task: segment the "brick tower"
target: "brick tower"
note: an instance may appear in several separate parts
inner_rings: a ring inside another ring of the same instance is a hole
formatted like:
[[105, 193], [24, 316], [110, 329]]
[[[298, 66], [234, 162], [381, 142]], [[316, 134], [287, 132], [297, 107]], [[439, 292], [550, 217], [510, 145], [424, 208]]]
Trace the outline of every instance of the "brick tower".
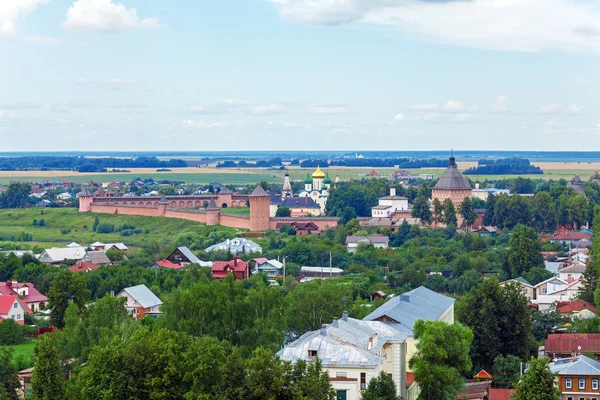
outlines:
[[206, 214], [206, 224], [209, 226], [219, 225], [220, 219], [220, 209], [216, 204], [213, 198], [212, 197], [208, 205], [205, 210]]
[[270, 215], [269, 211], [270, 201], [270, 197], [259, 184], [249, 196], [250, 208], [250, 227], [251, 231], [264, 231], [270, 229]]
[[77, 195], [77, 196], [79, 200], [79, 211], [82, 212], [91, 212], [91, 204], [93, 200], [93, 194], [89, 192], [89, 190], [87, 186], [83, 186], [82, 190]]

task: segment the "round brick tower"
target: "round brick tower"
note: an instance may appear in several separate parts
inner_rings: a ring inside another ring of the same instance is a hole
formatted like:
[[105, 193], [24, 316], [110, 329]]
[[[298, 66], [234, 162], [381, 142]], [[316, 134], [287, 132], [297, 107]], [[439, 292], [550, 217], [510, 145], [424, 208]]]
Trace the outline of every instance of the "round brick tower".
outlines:
[[212, 197], [206, 209], [206, 224], [209, 226], [219, 225], [220, 219], [220, 209], [216, 204]]
[[448, 198], [451, 200], [457, 210], [459, 206], [466, 197], [472, 197], [472, 189], [469, 182], [461, 173], [458, 169], [455, 161], [455, 157], [451, 156], [449, 160], [449, 166], [443, 174], [432, 190], [432, 200], [437, 198], [442, 203]]
[[259, 184], [249, 196], [250, 208], [250, 227], [251, 231], [264, 231], [270, 229], [270, 215], [269, 211], [270, 201], [270, 197]]

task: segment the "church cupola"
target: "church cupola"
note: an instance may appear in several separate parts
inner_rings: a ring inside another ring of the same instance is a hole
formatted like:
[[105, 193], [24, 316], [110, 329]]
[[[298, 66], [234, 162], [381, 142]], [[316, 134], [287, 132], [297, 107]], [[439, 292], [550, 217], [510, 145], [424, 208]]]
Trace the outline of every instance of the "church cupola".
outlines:
[[392, 183], [390, 185], [390, 196], [396, 196], [396, 187], [394, 182], [392, 180]]

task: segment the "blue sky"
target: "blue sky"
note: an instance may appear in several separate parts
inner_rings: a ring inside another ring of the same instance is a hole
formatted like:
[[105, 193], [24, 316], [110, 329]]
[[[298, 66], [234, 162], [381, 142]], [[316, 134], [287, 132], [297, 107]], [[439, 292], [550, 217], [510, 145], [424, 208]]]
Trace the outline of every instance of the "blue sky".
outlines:
[[599, 150], [600, 144], [600, 4], [591, 0], [303, 0], [0, 0], [0, 135], [3, 151], [74, 150], [175, 150], [330, 149], [387, 150], [449, 149]]

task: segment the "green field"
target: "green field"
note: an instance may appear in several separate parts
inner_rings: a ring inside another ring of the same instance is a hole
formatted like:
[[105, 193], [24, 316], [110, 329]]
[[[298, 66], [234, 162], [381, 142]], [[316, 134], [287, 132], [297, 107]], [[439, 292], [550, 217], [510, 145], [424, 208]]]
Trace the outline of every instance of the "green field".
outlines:
[[231, 184], [242, 185], [255, 184], [261, 181], [274, 182], [279, 182], [281, 178], [265, 170], [261, 170], [260, 173], [241, 173], [233, 171], [230, 173], [174, 173], [167, 172], [145, 173], [117, 173], [95, 174], [93, 175], [85, 174], [70, 176], [61, 176], [59, 175], [50, 177], [46, 176], [19, 176], [18, 172], [13, 175], [0, 177], [0, 184], [7, 184], [11, 181], [26, 181], [33, 182], [62, 181], [62, 180], [79, 183], [86, 183], [92, 180], [99, 182], [105, 182], [118, 181], [129, 182], [136, 178], [152, 178], [156, 180], [167, 180], [180, 181], [195, 184], [207, 184], [213, 181], [217, 181], [223, 184]]
[[[118, 242], [123, 242], [127, 245], [135, 247], [141, 246], [149, 240], [154, 240], [166, 244], [172, 244], [179, 235], [185, 232], [195, 232], [201, 234], [210, 230], [218, 229], [236, 232], [235, 228], [219, 227], [211, 227], [192, 221], [159, 217], [86, 213], [80, 213], [77, 209], [71, 208], [47, 209], [14, 209], [0, 210], [0, 236], [5, 241], [10, 241], [11, 236], [17, 237], [23, 232], [33, 235], [33, 241], [20, 243], [28, 245], [38, 245], [44, 247], [60, 247], [74, 241], [83, 245], [88, 245], [96, 241], [105, 243]], [[102, 234], [94, 232], [92, 228], [97, 215], [101, 223], [109, 223], [116, 226], [126, 224], [141, 229], [144, 233], [124, 237], [118, 233]], [[31, 225], [34, 219], [44, 219], [46, 225], [41, 227]], [[71, 231], [66, 233], [65, 229]]]
[[243, 215], [248, 216], [250, 215], [250, 211], [249, 207], [231, 207], [220, 210], [224, 213], [228, 214]]
[[2, 346], [13, 349], [13, 362], [19, 359], [32, 360], [35, 346], [35, 342], [32, 341], [18, 345], [12, 346]]

